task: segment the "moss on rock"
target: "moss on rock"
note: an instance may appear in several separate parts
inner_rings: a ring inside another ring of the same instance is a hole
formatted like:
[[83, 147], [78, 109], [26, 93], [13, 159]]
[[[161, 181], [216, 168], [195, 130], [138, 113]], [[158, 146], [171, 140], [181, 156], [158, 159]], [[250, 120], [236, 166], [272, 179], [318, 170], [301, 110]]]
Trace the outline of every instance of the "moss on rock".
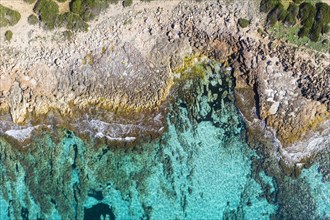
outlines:
[[71, 40], [73, 35], [73, 33], [71, 31], [67, 30], [63, 32], [63, 35], [64, 39], [69, 40]]
[[240, 18], [239, 20], [238, 18], [238, 23], [240, 27], [245, 28], [249, 26], [250, 25], [250, 21], [246, 19], [242, 18]]

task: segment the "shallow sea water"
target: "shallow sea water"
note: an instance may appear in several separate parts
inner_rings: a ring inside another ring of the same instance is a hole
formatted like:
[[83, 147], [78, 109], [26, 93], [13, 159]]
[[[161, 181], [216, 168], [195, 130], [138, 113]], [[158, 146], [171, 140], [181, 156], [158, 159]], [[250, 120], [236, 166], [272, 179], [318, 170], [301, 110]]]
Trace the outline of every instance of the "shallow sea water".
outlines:
[[68, 130], [61, 130], [59, 139], [46, 132], [35, 138], [33, 147], [24, 151], [13, 148], [5, 139], [0, 139], [0, 219], [167, 219], [330, 219], [330, 182], [323, 177], [317, 163], [302, 172], [299, 178], [290, 177], [283, 175], [269, 176], [266, 169], [255, 167], [256, 161], [264, 159], [248, 146], [245, 133], [245, 126], [235, 105], [233, 93], [233, 79], [230, 72], [220, 68], [219, 64], [211, 62], [204, 65], [206, 76], [199, 81], [189, 80], [182, 88], [182, 93], [190, 91], [192, 95], [187, 98], [180, 96], [172, 106], [167, 118], [168, 129], [159, 139], [130, 148], [110, 147], [103, 145], [94, 149], [95, 140], [84, 141]]

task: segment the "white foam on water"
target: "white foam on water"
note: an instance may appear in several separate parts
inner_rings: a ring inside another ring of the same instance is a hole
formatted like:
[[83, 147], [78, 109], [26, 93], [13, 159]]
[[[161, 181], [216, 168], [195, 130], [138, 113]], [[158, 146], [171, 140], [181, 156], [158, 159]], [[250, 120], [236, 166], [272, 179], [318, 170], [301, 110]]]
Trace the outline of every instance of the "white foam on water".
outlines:
[[106, 135], [102, 134], [104, 133], [99, 132], [94, 136], [97, 138], [101, 138], [105, 137], [110, 140], [120, 141], [131, 142], [137, 139], [135, 138], [137, 137], [113, 137]]
[[33, 127], [29, 127], [21, 129], [9, 130], [8, 129], [5, 133], [15, 139], [22, 142], [23, 141], [31, 137], [31, 133], [37, 128], [41, 126], [35, 126]]

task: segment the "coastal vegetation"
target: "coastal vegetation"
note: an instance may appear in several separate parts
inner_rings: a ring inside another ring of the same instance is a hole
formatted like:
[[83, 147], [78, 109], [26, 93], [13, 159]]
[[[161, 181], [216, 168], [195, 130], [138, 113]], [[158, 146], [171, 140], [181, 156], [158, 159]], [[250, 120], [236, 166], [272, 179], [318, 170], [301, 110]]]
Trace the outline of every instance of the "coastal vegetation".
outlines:
[[58, 15], [56, 22], [56, 25], [59, 27], [65, 27], [69, 30], [87, 31], [88, 29], [88, 24], [78, 15], [72, 12], [66, 12], [66, 13]]
[[9, 8], [5, 7], [0, 4], [0, 27], [12, 26], [16, 24], [17, 24], [21, 17], [20, 13], [16, 11]]
[[299, 12], [299, 8], [297, 4], [291, 3], [290, 4], [287, 10], [287, 14], [284, 20], [284, 24], [287, 26], [292, 26], [296, 24], [297, 22], [297, 16]]
[[123, 0], [123, 5], [124, 7], [128, 7], [132, 5], [133, 4], [133, 0], [125, 0], [124, 2]]
[[[283, 32], [294, 32], [292, 40], [297, 42], [301, 42], [308, 38], [310, 42], [328, 42], [329, 36], [325, 35], [329, 32], [330, 14], [330, 6], [326, 3], [319, 0], [294, 0], [290, 1], [284, 0], [261, 0], [260, 7], [260, 11], [267, 14], [265, 25], [265, 29]], [[28, 23], [34, 25], [40, 22], [41, 26], [47, 30], [51, 30], [57, 27], [64, 27], [70, 31], [88, 31], [88, 22], [96, 17], [111, 4], [116, 4], [120, 2], [124, 7], [128, 7], [133, 4], [133, 0], [54, 0], [23, 0], [29, 4], [34, 4], [33, 9], [36, 15], [30, 15], [28, 18]], [[21, 17], [19, 12], [0, 5], [0, 27], [12, 26], [18, 23]], [[237, 22], [240, 27], [245, 28], [250, 25], [250, 21], [241, 17]], [[64, 12], [60, 12], [59, 4], [67, 2], [69, 9]], [[141, 0], [139, 1], [149, 2], [154, 0]], [[280, 33], [274, 33], [278, 36], [284, 34]], [[286, 41], [288, 37], [284, 37]]]
[[38, 17], [32, 14], [28, 17], [28, 23], [32, 25], [34, 25], [38, 23], [39, 22]]
[[[30, 15], [28, 18], [28, 23], [33, 25], [38, 23], [40, 21], [43, 28], [47, 30], [51, 30], [57, 27], [65, 27], [69, 30], [74, 31], [88, 31], [88, 26], [87, 22], [93, 19], [100, 14], [100, 12], [109, 6], [109, 4], [117, 4], [120, 0], [71, 0], [69, 4], [69, 11], [62, 13], [60, 13], [59, 7], [58, 3], [63, 3], [68, 0], [25, 0], [23, 1], [29, 4], [34, 4], [33, 10], [36, 15]], [[0, 27], [12, 26], [18, 23], [21, 17], [20, 13], [16, 11], [6, 7], [0, 4]], [[123, 1], [123, 6], [126, 7], [131, 6], [134, 1], [130, 0]]]
[[[70, 1], [69, 7], [69, 11], [61, 14], [57, 2], [63, 3], [67, 1], [65, 0], [37, 0], [37, 1], [34, 7], [34, 12], [38, 15], [38, 19], [41, 21], [43, 28], [50, 30], [56, 27], [65, 27], [69, 30], [78, 31], [88, 31], [88, 26], [87, 22], [93, 19], [101, 13], [101, 11], [108, 7], [109, 4], [117, 4], [119, 0], [74, 0]], [[126, 7], [130, 6], [133, 2], [130, 0], [125, 0], [123, 4]], [[32, 23], [36, 23], [35, 22], [34, 18]], [[25, 1], [31, 1], [27, 0]]]
[[313, 25], [314, 20], [316, 13], [316, 7], [309, 3], [304, 3], [300, 5], [299, 15], [298, 18], [300, 19], [302, 27], [301, 28], [298, 33], [299, 37], [309, 36], [308, 35]]
[[38, 14], [40, 20], [43, 24], [43, 26], [47, 29], [53, 29], [55, 26], [55, 22], [57, 18], [59, 11], [59, 7], [54, 1], [50, 0], [38, 0], [38, 1], [35, 6], [34, 11], [37, 15]]
[[250, 25], [250, 21], [246, 19], [242, 18], [241, 17], [238, 21], [239, 26], [243, 28], [245, 28], [249, 26]]
[[267, 16], [267, 21], [266, 26], [274, 26], [276, 22], [284, 20], [287, 14], [286, 10], [285, 10], [283, 5], [280, 3], [279, 3], [271, 10]]
[[84, 21], [88, 21], [93, 19], [94, 18], [98, 15], [99, 15], [102, 10], [108, 7], [109, 4], [117, 4], [119, 0], [72, 0], [70, 3], [70, 11], [74, 13], [79, 15]]
[[11, 41], [13, 35], [12, 31], [8, 30], [5, 32], [5, 37], [7, 41]]
[[330, 29], [329, 25], [330, 21], [330, 7], [327, 3], [314, 0], [293, 0], [293, 2], [290, 2], [282, 0], [262, 0], [260, 4], [260, 11], [266, 13], [267, 13], [266, 28], [270, 29], [274, 29], [274, 27], [279, 26], [283, 24], [285, 29], [292, 29], [288, 31], [296, 31], [295, 36], [296, 34], [297, 41], [301, 38], [307, 37], [313, 42], [317, 42], [322, 39], [322, 35], [328, 33]]

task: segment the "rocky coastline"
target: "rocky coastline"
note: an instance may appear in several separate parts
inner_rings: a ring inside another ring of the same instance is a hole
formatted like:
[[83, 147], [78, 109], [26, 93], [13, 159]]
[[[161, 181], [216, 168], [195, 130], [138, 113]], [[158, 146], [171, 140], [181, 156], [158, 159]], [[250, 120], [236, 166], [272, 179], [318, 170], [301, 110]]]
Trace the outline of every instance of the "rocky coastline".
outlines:
[[[92, 135], [115, 142], [133, 142], [143, 136], [158, 137], [164, 130], [166, 108], [177, 85], [175, 78], [185, 64], [185, 59], [195, 57], [205, 56], [221, 62], [231, 70], [236, 79], [236, 103], [247, 126], [249, 139], [259, 139], [261, 144], [267, 136], [272, 144], [277, 141], [277, 148], [269, 150], [280, 157], [284, 168], [289, 169], [291, 173], [307, 164], [310, 159], [329, 146], [330, 136], [329, 122], [330, 118], [330, 54], [311, 50], [273, 39], [270, 35], [258, 33], [258, 29], [263, 25], [265, 16], [258, 11], [258, 1], [209, 1], [197, 2], [185, 1], [151, 2], [135, 2], [132, 7], [126, 8], [119, 5], [112, 5], [90, 24], [90, 31], [75, 34], [70, 41], [63, 36], [63, 30], [44, 31], [39, 27], [30, 27], [23, 29], [24, 18], [13, 29], [16, 38], [10, 43], [0, 43], [0, 102], [1, 116], [0, 133], [8, 139], [16, 139], [14, 145], [27, 146], [34, 129], [52, 129], [52, 127], [65, 127], [73, 130], [82, 136]], [[249, 19], [252, 23], [246, 28], [239, 27], [238, 20], [243, 17]], [[18, 141], [14, 131], [24, 129], [25, 133]]]

